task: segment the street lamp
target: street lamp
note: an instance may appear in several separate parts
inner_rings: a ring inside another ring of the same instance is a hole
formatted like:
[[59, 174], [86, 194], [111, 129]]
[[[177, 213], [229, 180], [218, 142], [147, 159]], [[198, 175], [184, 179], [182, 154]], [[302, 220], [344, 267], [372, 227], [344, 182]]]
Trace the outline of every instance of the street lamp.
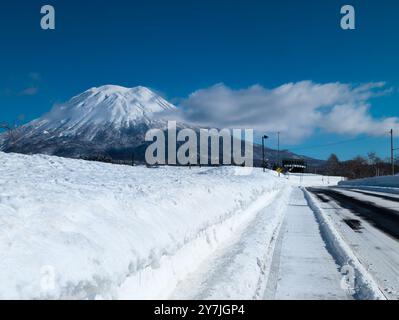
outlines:
[[267, 171], [264, 169], [266, 169], [265, 164], [265, 140], [269, 138], [268, 137], [267, 135], [263, 135], [262, 138], [262, 160], [263, 172]]
[[390, 130], [391, 144], [391, 159], [392, 173], [393, 177], [395, 174], [395, 151], [399, 150], [399, 148], [394, 148], [394, 130], [392, 129]]

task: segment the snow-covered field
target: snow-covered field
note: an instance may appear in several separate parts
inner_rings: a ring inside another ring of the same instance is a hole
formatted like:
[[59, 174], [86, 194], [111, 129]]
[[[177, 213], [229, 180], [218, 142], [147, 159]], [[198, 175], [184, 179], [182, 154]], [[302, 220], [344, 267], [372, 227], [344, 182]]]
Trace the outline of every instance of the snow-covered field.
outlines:
[[121, 166], [38, 155], [32, 156], [0, 153], [0, 298], [20, 299], [45, 298], [76, 298], [83, 299], [106, 298], [167, 298], [180, 280], [192, 271], [209, 256], [252, 221], [260, 209], [270, 204], [277, 195], [289, 185], [285, 179], [278, 178], [273, 172], [264, 173], [256, 169], [249, 175], [243, 174], [246, 168], [174, 168], [168, 167], [154, 168]]
[[310, 186], [335, 186], [342, 181], [344, 181], [344, 177], [334, 176], [325, 176], [314, 174], [306, 174], [294, 173], [290, 173], [283, 177], [286, 179], [292, 184], [301, 186], [305, 187]]

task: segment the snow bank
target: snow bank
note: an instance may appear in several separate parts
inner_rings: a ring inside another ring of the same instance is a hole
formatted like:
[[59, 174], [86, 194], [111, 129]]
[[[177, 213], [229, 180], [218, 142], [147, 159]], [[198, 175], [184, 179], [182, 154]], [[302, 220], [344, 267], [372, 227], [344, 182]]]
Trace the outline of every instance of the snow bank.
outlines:
[[194, 168], [164, 167], [153, 169], [142, 167], [129, 167], [44, 156], [29, 156], [0, 153], [0, 299], [49, 299], [72, 298], [86, 299], [105, 298], [166, 298], [176, 284], [239, 229], [241, 225], [251, 222], [260, 207], [269, 203], [278, 192], [287, 185], [285, 179], [279, 179], [272, 173], [264, 173], [256, 169], [249, 175], [237, 175], [237, 168]]
[[353, 180], [343, 181], [339, 183], [339, 186], [352, 187], [364, 186], [369, 187], [374, 187], [395, 188], [399, 188], [399, 176], [384, 176], [380, 177], [376, 177], [363, 179]]
[[[268, 276], [270, 272], [273, 255], [276, 242], [284, 217], [285, 210], [289, 201], [289, 197], [292, 189], [287, 187], [284, 191], [279, 193], [275, 201], [258, 213], [258, 215], [245, 230], [239, 242], [234, 245], [233, 252], [234, 253], [225, 268], [221, 268], [220, 271], [226, 274], [213, 284], [213, 291], [206, 299], [263, 299], [264, 292], [267, 284]], [[231, 279], [237, 279], [233, 283]]]
[[243, 228], [243, 232], [238, 232], [234, 238], [229, 242], [227, 246], [223, 246], [201, 265], [198, 272], [194, 273], [185, 279], [177, 288], [171, 298], [178, 299], [212, 300], [216, 299], [243, 300], [262, 299], [270, 272], [274, 249], [287, 206], [292, 189], [288, 187], [280, 191], [270, 204], [259, 209], [255, 218]]

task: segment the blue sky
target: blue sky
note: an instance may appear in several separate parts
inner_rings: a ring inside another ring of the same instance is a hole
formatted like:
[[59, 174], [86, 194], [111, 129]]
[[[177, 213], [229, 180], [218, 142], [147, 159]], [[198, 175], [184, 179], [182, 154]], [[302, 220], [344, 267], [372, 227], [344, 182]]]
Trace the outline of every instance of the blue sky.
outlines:
[[[221, 84], [236, 95], [254, 85], [259, 85], [262, 90], [274, 90], [288, 83], [298, 83], [305, 81], [320, 85], [334, 83], [347, 84], [354, 87], [364, 84], [385, 82], [379, 93], [357, 102], [358, 107], [365, 102], [369, 106], [368, 114], [376, 119], [399, 116], [399, 61], [398, 20], [399, 2], [390, 0], [344, 1], [327, 0], [323, 1], [208, 0], [84, 1], [65, 1], [5, 0], [0, 3], [0, 121], [13, 121], [26, 122], [39, 116], [50, 109], [54, 103], [61, 102], [91, 87], [106, 84], [116, 84], [130, 87], [141, 85], [155, 89], [172, 102], [193, 105], [187, 97], [198, 90], [209, 90], [216, 84]], [[389, 154], [388, 137], [373, 137], [367, 132], [333, 131], [318, 127], [299, 141], [293, 141], [292, 135], [285, 141], [282, 133], [282, 146], [313, 157], [325, 158], [333, 151], [344, 159], [376, 150], [383, 158]], [[44, 31], [40, 29], [40, 6], [50, 4], [56, 8], [56, 31]], [[345, 4], [352, 4], [356, 10], [356, 30], [345, 31], [340, 28], [340, 7]], [[327, 147], [313, 147], [347, 139], [359, 140]], [[268, 144], [273, 147], [277, 141], [271, 139]], [[306, 112], [300, 109], [291, 112]], [[295, 127], [295, 120], [289, 126]]]

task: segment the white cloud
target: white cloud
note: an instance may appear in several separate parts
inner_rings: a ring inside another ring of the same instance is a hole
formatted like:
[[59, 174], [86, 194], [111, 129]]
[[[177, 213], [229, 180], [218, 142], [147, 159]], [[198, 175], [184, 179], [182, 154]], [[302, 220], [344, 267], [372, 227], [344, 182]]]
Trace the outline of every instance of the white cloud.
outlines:
[[370, 105], [359, 105], [359, 106], [344, 104], [346, 105], [340, 105], [334, 106], [330, 113], [322, 119], [320, 126], [324, 129], [329, 132], [352, 135], [367, 134], [373, 136], [380, 136], [386, 134], [390, 128], [398, 127], [398, 118], [394, 117], [379, 119], [374, 119], [369, 112]]
[[180, 103], [178, 116], [181, 121], [189, 122], [193, 124], [223, 128], [228, 127], [252, 128], [268, 132], [281, 131], [290, 142], [298, 142], [311, 135], [318, 129], [333, 133], [355, 135], [361, 134], [376, 135], [383, 135], [390, 127], [399, 125], [399, 119], [395, 117], [390, 118], [376, 119], [372, 117], [369, 111], [370, 106], [368, 102], [370, 98], [390, 93], [383, 82], [369, 83], [356, 86], [348, 84], [336, 83], [319, 84], [308, 81], [294, 83], [288, 83], [273, 89], [268, 89], [258, 85], [244, 89], [234, 90], [222, 84], [217, 85], [196, 91]]

